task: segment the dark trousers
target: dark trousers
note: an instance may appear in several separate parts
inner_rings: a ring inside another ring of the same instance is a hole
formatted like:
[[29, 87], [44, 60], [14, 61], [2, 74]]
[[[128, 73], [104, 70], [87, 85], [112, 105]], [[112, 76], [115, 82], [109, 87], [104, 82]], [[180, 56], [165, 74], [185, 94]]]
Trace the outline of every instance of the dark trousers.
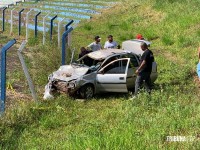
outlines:
[[140, 72], [136, 79], [135, 84], [135, 91], [134, 95], [137, 95], [144, 81], [144, 83], [145, 87], [148, 93], [150, 94], [151, 90], [151, 83], [150, 74], [152, 73], [148, 72], [142, 72], [141, 74]]

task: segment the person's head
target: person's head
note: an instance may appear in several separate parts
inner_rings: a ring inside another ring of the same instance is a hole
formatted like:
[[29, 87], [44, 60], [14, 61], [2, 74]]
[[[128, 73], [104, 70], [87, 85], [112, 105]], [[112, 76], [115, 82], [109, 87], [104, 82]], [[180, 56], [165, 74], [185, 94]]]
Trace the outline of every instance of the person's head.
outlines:
[[94, 40], [98, 43], [100, 42], [101, 38], [99, 36], [95, 36]]
[[86, 48], [85, 47], [81, 47], [80, 50], [82, 52], [86, 51]]
[[144, 42], [142, 42], [141, 44], [141, 48], [144, 52], [147, 48], [148, 50], [148, 45]]
[[137, 34], [136, 37], [136, 39], [140, 40], [144, 40], [143, 36], [141, 34]]
[[109, 42], [113, 42], [113, 37], [114, 36], [110, 35], [107, 37]]

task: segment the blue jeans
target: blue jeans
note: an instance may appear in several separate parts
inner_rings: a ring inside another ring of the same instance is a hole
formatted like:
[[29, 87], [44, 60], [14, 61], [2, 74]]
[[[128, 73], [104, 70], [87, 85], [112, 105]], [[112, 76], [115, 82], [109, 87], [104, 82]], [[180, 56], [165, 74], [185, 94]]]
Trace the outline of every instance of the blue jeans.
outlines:
[[149, 94], [151, 93], [151, 83], [150, 74], [152, 73], [148, 72], [142, 72], [144, 73], [139, 73], [139, 74], [136, 79], [135, 84], [135, 91], [134, 95], [137, 95], [142, 85], [142, 84], [144, 80], [144, 84], [146, 89]]

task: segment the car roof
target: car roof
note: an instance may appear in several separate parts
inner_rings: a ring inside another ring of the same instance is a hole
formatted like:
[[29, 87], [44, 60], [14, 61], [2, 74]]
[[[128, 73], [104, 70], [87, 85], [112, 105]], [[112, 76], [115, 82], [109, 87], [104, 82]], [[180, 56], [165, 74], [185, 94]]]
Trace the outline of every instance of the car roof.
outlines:
[[118, 54], [126, 52], [126, 51], [119, 49], [102, 49], [104, 50], [100, 50], [92, 52], [88, 54], [89, 57], [95, 59], [95, 60], [99, 60], [104, 59], [111, 55], [116, 54]]

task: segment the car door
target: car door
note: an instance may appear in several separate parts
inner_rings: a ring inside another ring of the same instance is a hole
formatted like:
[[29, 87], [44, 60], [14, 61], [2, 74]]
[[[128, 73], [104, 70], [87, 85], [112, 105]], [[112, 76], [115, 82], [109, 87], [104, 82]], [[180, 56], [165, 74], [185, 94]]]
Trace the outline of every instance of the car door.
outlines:
[[126, 83], [128, 69], [129, 61], [130, 63], [130, 58], [121, 58], [123, 59], [118, 59], [111, 62], [99, 70], [97, 74], [96, 83], [97, 91], [100, 92], [128, 92], [128, 91]]
[[127, 88], [129, 89], [133, 89], [135, 85], [135, 81], [137, 76], [135, 73], [136, 70], [139, 66], [139, 62], [136, 57], [135, 55], [131, 54], [127, 54], [127, 56], [124, 56], [130, 58], [130, 62], [128, 67], [127, 78]]

